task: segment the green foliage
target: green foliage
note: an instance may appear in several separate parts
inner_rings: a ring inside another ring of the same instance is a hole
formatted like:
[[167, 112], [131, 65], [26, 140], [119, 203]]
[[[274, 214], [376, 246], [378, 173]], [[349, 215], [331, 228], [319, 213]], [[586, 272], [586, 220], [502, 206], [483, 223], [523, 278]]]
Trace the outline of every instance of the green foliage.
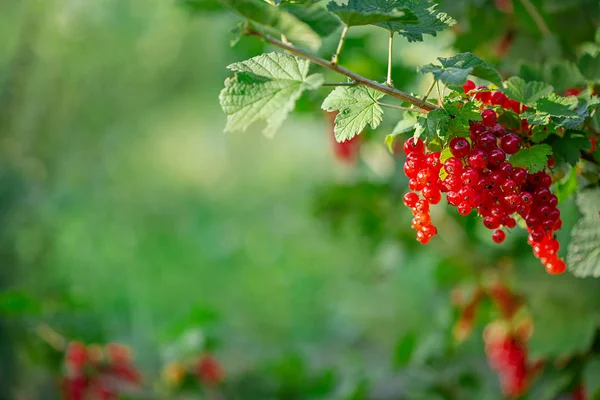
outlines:
[[565, 162], [573, 166], [577, 164], [581, 157], [581, 152], [591, 148], [591, 144], [589, 138], [577, 131], [566, 131], [563, 137], [555, 135], [550, 136], [547, 141], [552, 147], [553, 154], [556, 158], [557, 162]]
[[408, 10], [417, 16], [417, 22], [412, 21], [407, 23], [395, 22], [380, 23], [379, 25], [397, 33], [406, 38], [410, 42], [423, 41], [423, 35], [436, 36], [438, 32], [456, 24], [456, 20], [445, 13], [436, 11], [437, 5], [429, 0], [393, 0], [393, 4]]
[[335, 111], [340, 111], [335, 119], [335, 126], [334, 131], [337, 142], [342, 142], [349, 139], [362, 132], [365, 127], [369, 125], [374, 129], [378, 127], [382, 120], [383, 114], [383, 110], [377, 101], [383, 97], [382, 93], [363, 86], [357, 87], [338, 87], [333, 91], [329, 95], [324, 101], [322, 105], [322, 109], [330, 112]]
[[534, 107], [537, 100], [550, 94], [553, 90], [552, 86], [543, 82], [527, 82], [521, 78], [517, 77], [511, 77], [504, 82], [504, 87], [503, 91], [509, 98], [517, 101], [531, 107]]
[[428, 139], [431, 140], [440, 137], [445, 137], [451, 120], [450, 116], [446, 110], [442, 108], [438, 108], [428, 113], [426, 117], [418, 117], [415, 127], [414, 138], [420, 138], [424, 140]]
[[587, 189], [580, 192], [577, 197], [577, 203], [583, 216], [574, 227], [571, 234], [572, 238], [568, 249], [567, 262], [570, 270], [576, 277], [600, 277], [600, 248], [597, 243], [600, 243], [600, 188], [595, 188]]
[[542, 171], [547, 165], [547, 160], [552, 154], [552, 147], [547, 144], [538, 144], [527, 148], [523, 148], [510, 157], [509, 161], [513, 166], [526, 168], [531, 173]]
[[345, 4], [339, 4], [333, 1], [328, 4], [328, 10], [336, 14], [344, 24], [350, 27], [355, 26], [375, 24], [392, 21], [415, 23], [417, 17], [398, 1], [378, 0], [371, 0], [367, 1], [359, 0], [350, 0]]
[[466, 80], [469, 75], [475, 76], [491, 82], [497, 85], [501, 85], [501, 79], [497, 71], [486, 64], [483, 60], [471, 53], [461, 53], [448, 58], [437, 58], [441, 65], [439, 66], [432, 64], [421, 66], [417, 69], [421, 73], [432, 73], [435, 79], [440, 81], [449, 86], [457, 87], [465, 84]]
[[264, 131], [265, 135], [272, 137], [283, 122], [304, 90], [318, 88], [323, 81], [323, 77], [319, 74], [308, 75], [309, 63], [293, 56], [275, 52], [261, 55], [239, 63], [231, 64], [228, 68], [236, 73], [233, 78], [228, 78], [225, 82], [225, 87], [221, 92], [219, 98], [224, 112], [228, 115], [226, 131], [245, 130], [255, 121], [262, 120], [267, 121], [267, 126]]
[[600, 52], [595, 55], [596, 56], [586, 53], [581, 56], [578, 62], [578, 67], [585, 79], [591, 82], [596, 83], [600, 83]]

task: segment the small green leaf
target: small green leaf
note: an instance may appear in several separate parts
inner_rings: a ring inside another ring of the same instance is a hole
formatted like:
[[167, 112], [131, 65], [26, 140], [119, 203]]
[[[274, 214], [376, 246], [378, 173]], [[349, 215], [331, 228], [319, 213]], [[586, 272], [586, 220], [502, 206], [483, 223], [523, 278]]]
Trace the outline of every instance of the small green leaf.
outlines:
[[[277, 35], [284, 34], [286, 38], [295, 43], [303, 44], [316, 51], [321, 45], [322, 41], [320, 37], [311, 27], [308, 23], [303, 21], [294, 15], [278, 7], [273, 6], [262, 0], [218, 0], [223, 4], [245, 18], [272, 34]], [[304, 15], [306, 21], [314, 20], [313, 18], [309, 18], [306, 11]]]
[[530, 124], [539, 125], [546, 125], [553, 121], [557, 127], [574, 128], [581, 125], [588, 114], [585, 106], [578, 109], [579, 101], [576, 97], [562, 97], [553, 93], [548, 96], [537, 100], [535, 105], [536, 109], [532, 109], [528, 110], [521, 115], [522, 118], [526, 118]]
[[423, 137], [425, 139], [432, 139], [438, 137], [442, 138], [446, 135], [450, 121], [450, 116], [444, 108], [437, 108], [427, 114], [427, 117], [418, 117], [414, 137], [417, 138]]
[[334, 131], [337, 142], [342, 142], [350, 139], [361, 132], [369, 124], [373, 130], [382, 122], [383, 110], [377, 101], [384, 96], [382, 93], [363, 86], [357, 87], [336, 87], [328, 96], [324, 101], [321, 108], [327, 111], [340, 111], [335, 119], [335, 126]]
[[400, 5], [401, 1], [375, 0], [364, 1], [362, 0], [349, 0], [347, 4], [339, 4], [333, 1], [328, 4], [328, 10], [336, 15], [348, 26], [357, 26], [374, 24], [391, 21], [399, 21], [412, 22], [416, 21], [416, 15]]
[[510, 157], [509, 161], [513, 166], [526, 168], [531, 173], [542, 171], [547, 166], [547, 158], [552, 155], [552, 148], [546, 144], [537, 144], [539, 145], [534, 145], [529, 148], [523, 148]]
[[228, 68], [237, 73], [232, 77], [225, 80], [225, 87], [221, 92], [219, 98], [223, 110], [228, 117], [225, 131], [246, 130], [254, 121], [263, 120], [268, 122], [264, 132], [268, 137], [272, 137], [283, 122], [304, 90], [317, 88], [323, 83], [323, 77], [319, 74], [308, 75], [309, 63], [294, 56], [276, 52], [261, 55], [242, 62], [231, 64]]
[[501, 79], [497, 71], [486, 64], [483, 60], [471, 53], [466, 52], [447, 58], [437, 58], [441, 66], [431, 64], [419, 67], [417, 72], [424, 73], [432, 73], [436, 80], [440, 80], [448, 86], [455, 87], [465, 84], [468, 76], [471, 75], [487, 80], [497, 85], [501, 85]]
[[413, 333], [408, 333], [400, 339], [396, 345], [395, 352], [395, 365], [401, 367], [406, 365], [410, 363], [413, 353], [415, 349], [417, 340], [417, 336]]
[[521, 77], [512, 77], [504, 82], [504, 87], [503, 92], [510, 98], [531, 107], [535, 106], [535, 102], [539, 99], [548, 95], [553, 92], [553, 87], [543, 82], [525, 82]]
[[558, 199], [559, 203], [563, 202], [576, 192], [579, 186], [577, 178], [577, 170], [575, 167], [571, 167], [568, 174], [559, 182], [555, 186], [555, 193]]
[[544, 66], [543, 78], [539, 79], [547, 82], [553, 86], [557, 92], [562, 93], [568, 88], [581, 87], [585, 86], [586, 82], [579, 69], [574, 63], [564, 60], [554, 62], [552, 63], [546, 63]]
[[398, 33], [408, 39], [408, 42], [423, 41], [423, 35], [436, 36], [438, 32], [456, 24], [456, 20], [449, 16], [445, 13], [437, 11], [437, 5], [429, 0], [391, 0], [391, 3], [396, 7], [412, 12], [418, 19], [406, 22], [386, 22], [377, 24], [377, 25]]
[[584, 53], [580, 58], [578, 62], [579, 69], [584, 77], [589, 81], [595, 83], [600, 83], [600, 53], [596, 54], [595, 56], [588, 53]]
[[299, 4], [280, 4], [279, 9], [284, 10], [293, 15], [301, 21], [307, 24], [317, 34], [322, 37], [327, 37], [336, 31], [341, 25], [338, 19], [323, 7], [319, 5], [306, 6]]
[[578, 195], [576, 199], [576, 202], [580, 210], [584, 217], [592, 219], [600, 217], [600, 188], [596, 187], [582, 190]]
[[[600, 246], [597, 245], [600, 243], [600, 217], [592, 218], [583, 217], [575, 225], [571, 234], [571, 240], [568, 249], [566, 261], [570, 272], [577, 277], [600, 277]], [[600, 201], [600, 196], [596, 201]]]
[[549, 137], [547, 141], [552, 147], [557, 162], [565, 162], [574, 166], [581, 159], [581, 152], [591, 148], [591, 142], [586, 136], [576, 131], [566, 131], [563, 137], [561, 137], [554, 135]]

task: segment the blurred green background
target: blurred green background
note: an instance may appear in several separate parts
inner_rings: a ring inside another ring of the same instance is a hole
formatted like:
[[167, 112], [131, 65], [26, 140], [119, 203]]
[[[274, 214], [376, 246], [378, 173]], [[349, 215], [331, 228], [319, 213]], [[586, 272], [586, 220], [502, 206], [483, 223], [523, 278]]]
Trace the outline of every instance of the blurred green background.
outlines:
[[[0, 1], [0, 289], [0, 399], [59, 398], [52, 381], [56, 372], [46, 367], [47, 352], [35, 329], [43, 322], [67, 338], [91, 342], [120, 341], [134, 347], [137, 363], [150, 382], [157, 380], [163, 365], [210, 342], [230, 377], [250, 376], [265, 365], [278, 364], [275, 375], [292, 389], [278, 399], [322, 397], [319, 386], [302, 375], [332, 370], [323, 387], [335, 386], [324, 398], [350, 398], [368, 390], [370, 399], [500, 398], [498, 382], [486, 365], [480, 331], [464, 344], [454, 344], [451, 333], [455, 312], [448, 301], [453, 284], [474, 282], [489, 268], [504, 263], [511, 272], [508, 279], [518, 288], [536, 288], [526, 292], [537, 329], [532, 342], [532, 353], [557, 356], [582, 350], [591, 343], [596, 328], [600, 285], [591, 280], [547, 276], [529, 251], [524, 233], [513, 233], [504, 246], [493, 246], [487, 233], [471, 219], [457, 218], [440, 207], [433, 210], [442, 234], [427, 247], [418, 247], [410, 227], [410, 212], [400, 204], [406, 185], [400, 162], [386, 152], [382, 131], [371, 135], [357, 167], [337, 164], [331, 152], [330, 129], [315, 98], [302, 99], [297, 111], [273, 140], [264, 139], [258, 127], [247, 133], [222, 134], [225, 121], [217, 100], [229, 63], [257, 55], [265, 46], [255, 39], [246, 39], [231, 49], [229, 29], [237, 20], [232, 14], [204, 11], [191, 15], [169, 0], [114, 0]], [[415, 45], [398, 40], [394, 81], [405, 90], [419, 92], [430, 83], [416, 76], [414, 67], [452, 53], [453, 33], [447, 32]], [[350, 37], [341, 63], [372, 77], [384, 76], [386, 32], [359, 28]], [[565, 222], [563, 248], [578, 212], [570, 201], [563, 206]], [[256, 394], [241, 380], [240, 398], [272, 398]], [[386, 113], [388, 129], [397, 121]], [[324, 54], [336, 43], [325, 43]]]

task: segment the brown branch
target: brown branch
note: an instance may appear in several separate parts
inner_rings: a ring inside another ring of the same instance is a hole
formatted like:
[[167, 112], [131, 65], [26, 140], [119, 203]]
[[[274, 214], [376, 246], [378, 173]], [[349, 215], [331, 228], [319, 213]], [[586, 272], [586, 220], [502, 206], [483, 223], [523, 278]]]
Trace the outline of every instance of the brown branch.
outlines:
[[306, 59], [318, 65], [336, 72], [349, 78], [361, 85], [366, 86], [390, 96], [411, 104], [427, 112], [434, 110], [438, 107], [430, 103], [421, 104], [422, 100], [398, 89], [380, 83], [369, 79], [347, 69], [306, 51], [280, 41], [267, 35], [261, 33], [251, 29], [246, 35], [255, 36], [261, 38], [269, 43], [290, 53]]
[[582, 151], [581, 153], [581, 157], [582, 159], [591, 163], [595, 165], [600, 167], [600, 162], [597, 161], [592, 154], [588, 153], [589, 152]]

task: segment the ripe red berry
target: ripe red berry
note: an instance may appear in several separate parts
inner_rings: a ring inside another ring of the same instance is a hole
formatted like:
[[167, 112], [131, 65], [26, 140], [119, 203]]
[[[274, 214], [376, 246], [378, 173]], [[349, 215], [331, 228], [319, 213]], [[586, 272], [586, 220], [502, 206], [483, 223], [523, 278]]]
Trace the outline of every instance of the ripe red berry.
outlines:
[[435, 171], [439, 171], [442, 165], [440, 161], [440, 152], [433, 152], [426, 155], [426, 163], [428, 167]]
[[407, 207], [411, 208], [415, 207], [418, 201], [419, 201], [419, 197], [416, 193], [412, 192], [408, 192], [403, 196], [404, 203]]
[[465, 84], [462, 87], [465, 93], [468, 94], [470, 91], [475, 89], [476, 87], [475, 83], [473, 81], [469, 80], [467, 80]]
[[417, 177], [417, 179], [421, 185], [430, 186], [432, 185], [437, 181], [438, 177], [438, 176], [429, 169], [423, 169], [418, 172]]
[[452, 155], [458, 158], [462, 158], [466, 156], [470, 149], [470, 144], [465, 138], [461, 137], [455, 137], [450, 141], [449, 146]]
[[499, 218], [490, 215], [485, 217], [484, 218], [483, 222], [485, 227], [489, 229], [496, 229], [500, 226], [500, 222]]
[[566, 264], [563, 260], [559, 259], [555, 260], [552, 260], [546, 264], [546, 268], [547, 272], [554, 275], [557, 274], [561, 274], [565, 272], [566, 270]]
[[507, 134], [501, 138], [500, 147], [505, 153], [510, 154], [514, 154], [518, 152], [520, 148], [521, 144], [520, 138], [514, 134]]
[[480, 170], [486, 167], [488, 163], [488, 156], [486, 152], [479, 148], [475, 148], [469, 153], [468, 158], [468, 165], [477, 170]]
[[429, 207], [429, 202], [423, 199], [421, 199], [415, 204], [414, 209], [419, 213], [426, 213], [429, 211], [430, 205]]
[[463, 183], [464, 184], [468, 186], [475, 186], [479, 180], [479, 174], [475, 169], [468, 167], [463, 171], [461, 175], [461, 179]]
[[457, 175], [461, 174], [463, 169], [463, 165], [460, 159], [455, 157], [451, 157], [444, 162], [444, 168], [446, 172], [450, 175]]
[[498, 168], [506, 159], [506, 153], [501, 149], [499, 147], [488, 152], [488, 167], [491, 168]]
[[430, 224], [422, 227], [420, 230], [426, 236], [430, 238], [436, 235], [437, 233], [437, 228], [434, 226]]
[[[481, 112], [482, 120], [483, 124], [489, 127], [494, 126], [497, 122], [497, 116], [494, 110], [490, 109], [486, 109]], [[490, 96], [490, 101], [491, 99], [491, 94]]]
[[413, 152], [418, 153], [423, 153], [424, 151], [424, 145], [421, 139], [419, 138], [415, 139], [411, 138], [407, 140], [406, 140], [404, 144], [404, 151], [407, 155]]
[[438, 204], [441, 200], [441, 194], [439, 189], [435, 186], [431, 185], [432, 186], [427, 186], [423, 188], [422, 193], [426, 200], [431, 204]]
[[460, 215], [466, 216], [470, 214], [472, 210], [472, 206], [468, 203], [466, 202], [462, 202], [458, 207], [458, 211]]
[[488, 132], [484, 132], [476, 138], [475, 142], [476, 146], [488, 151], [493, 149], [497, 147], [496, 141], [497, 139], [496, 138], [493, 134]]
[[494, 242], [499, 244], [503, 242], [504, 241], [506, 237], [506, 233], [502, 230], [500, 229], [498, 229], [494, 231], [492, 235], [492, 238]]
[[497, 91], [492, 93], [490, 98], [491, 104], [496, 105], [503, 107], [504, 107], [508, 99], [502, 92]]

